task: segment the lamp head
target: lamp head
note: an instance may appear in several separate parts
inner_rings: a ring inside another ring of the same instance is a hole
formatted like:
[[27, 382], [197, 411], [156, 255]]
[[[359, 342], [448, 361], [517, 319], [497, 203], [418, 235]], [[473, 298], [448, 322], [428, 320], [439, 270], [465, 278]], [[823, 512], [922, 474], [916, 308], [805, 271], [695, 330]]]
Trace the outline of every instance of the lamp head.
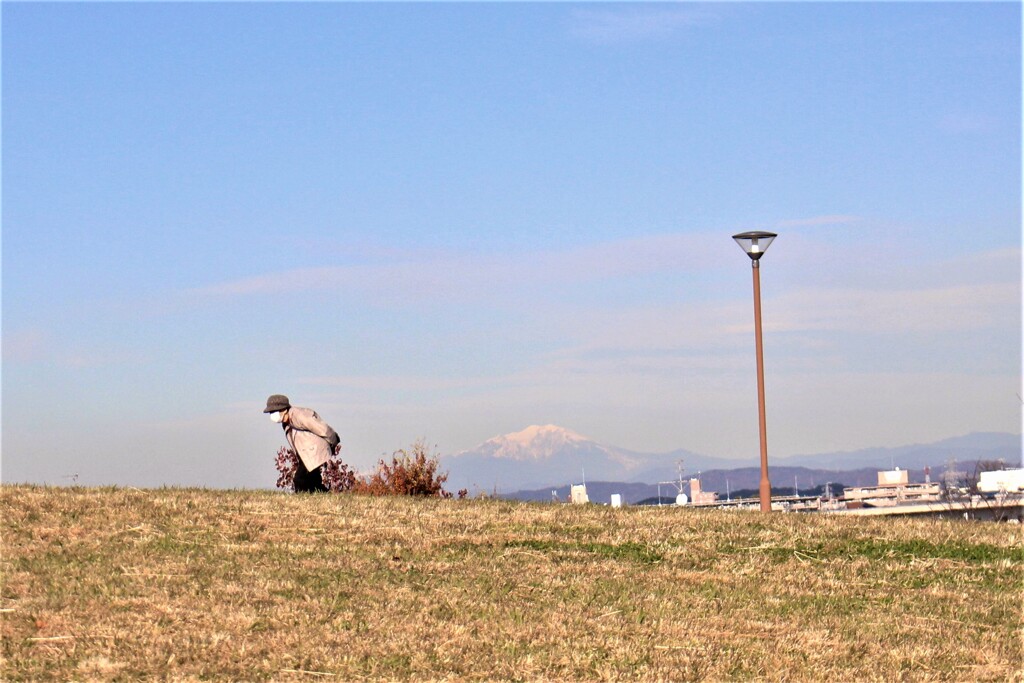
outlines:
[[777, 235], [775, 233], [760, 231], [752, 231], [734, 235], [733, 238], [749, 257], [756, 263], [760, 258]]

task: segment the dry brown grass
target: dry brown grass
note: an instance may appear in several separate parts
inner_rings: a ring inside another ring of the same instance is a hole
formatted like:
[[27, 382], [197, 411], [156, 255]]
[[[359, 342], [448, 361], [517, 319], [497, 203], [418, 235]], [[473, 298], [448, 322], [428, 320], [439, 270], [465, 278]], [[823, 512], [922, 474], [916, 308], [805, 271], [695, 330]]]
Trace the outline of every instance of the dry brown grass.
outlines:
[[270, 492], [5, 487], [1, 489], [2, 566], [0, 676], [7, 680], [644, 680], [890, 680], [1021, 681], [1021, 572], [1024, 556], [1018, 525], [864, 519], [672, 509], [537, 505], [506, 502], [292, 495]]

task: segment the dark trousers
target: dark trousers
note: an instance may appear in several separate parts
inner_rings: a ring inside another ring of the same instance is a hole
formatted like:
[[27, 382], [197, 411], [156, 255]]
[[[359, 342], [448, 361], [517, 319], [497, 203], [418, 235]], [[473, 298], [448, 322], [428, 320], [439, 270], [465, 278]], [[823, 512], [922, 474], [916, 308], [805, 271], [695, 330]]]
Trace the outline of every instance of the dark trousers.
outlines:
[[328, 488], [323, 484], [322, 475], [323, 464], [312, 471], [308, 471], [299, 457], [294, 480], [295, 492], [300, 493], [328, 492]]

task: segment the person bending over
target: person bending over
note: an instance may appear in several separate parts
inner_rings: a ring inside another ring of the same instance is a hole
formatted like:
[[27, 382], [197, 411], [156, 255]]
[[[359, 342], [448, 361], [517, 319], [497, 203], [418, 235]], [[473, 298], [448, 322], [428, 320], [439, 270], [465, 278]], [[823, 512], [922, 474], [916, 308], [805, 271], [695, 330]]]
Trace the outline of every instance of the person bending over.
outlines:
[[299, 457], [294, 482], [295, 492], [325, 492], [329, 490], [322, 481], [322, 468], [335, 451], [340, 439], [338, 435], [314, 410], [291, 405], [287, 396], [281, 395], [270, 395], [264, 413], [269, 413], [272, 421], [281, 424], [290, 447]]

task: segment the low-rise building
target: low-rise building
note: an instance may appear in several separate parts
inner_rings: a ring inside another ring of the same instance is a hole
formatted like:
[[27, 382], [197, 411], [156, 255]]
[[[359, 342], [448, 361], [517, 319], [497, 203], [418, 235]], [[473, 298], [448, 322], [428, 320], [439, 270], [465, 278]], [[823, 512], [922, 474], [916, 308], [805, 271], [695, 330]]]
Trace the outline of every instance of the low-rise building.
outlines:
[[717, 502], [718, 498], [717, 492], [711, 491], [710, 492], [702, 491], [699, 478], [691, 478], [690, 483], [690, 504], [696, 506], [707, 505], [711, 505]]
[[1012, 494], [1024, 492], [1024, 468], [984, 471], [979, 474], [978, 491], [984, 494], [990, 494], [1001, 493]]
[[891, 506], [908, 502], [938, 500], [942, 490], [938, 483], [909, 483], [908, 471], [897, 468], [893, 470], [878, 472], [878, 485], [871, 487], [854, 487], [844, 488], [843, 497], [849, 507], [854, 507], [859, 505], [882, 506]]

